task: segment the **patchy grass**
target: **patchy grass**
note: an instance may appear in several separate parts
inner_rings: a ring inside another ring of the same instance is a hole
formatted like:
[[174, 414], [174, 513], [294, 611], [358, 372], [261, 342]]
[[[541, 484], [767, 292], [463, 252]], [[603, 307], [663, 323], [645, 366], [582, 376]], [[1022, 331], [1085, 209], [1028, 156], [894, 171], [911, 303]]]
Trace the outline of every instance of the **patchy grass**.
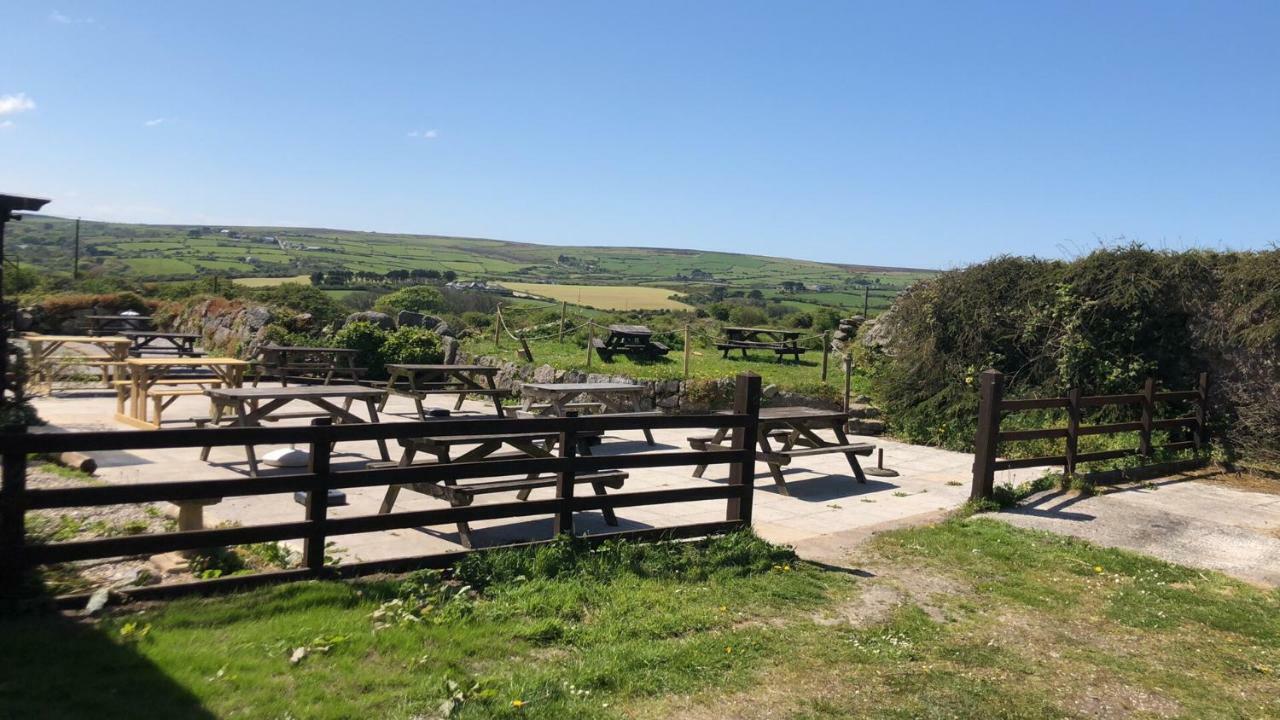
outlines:
[[166, 717], [747, 718], [834, 718], [1273, 717], [1280, 713], [1280, 596], [1215, 575], [980, 518], [884, 534], [858, 551], [856, 575], [793, 562], [788, 553], [741, 533], [699, 546], [614, 544], [595, 550], [565, 541], [536, 550], [472, 555], [450, 580], [429, 572], [396, 582], [300, 583], [236, 596], [184, 601], [119, 614], [92, 624], [40, 615], [0, 618], [0, 703], [18, 717], [133, 717], [143, 702], [151, 715]]

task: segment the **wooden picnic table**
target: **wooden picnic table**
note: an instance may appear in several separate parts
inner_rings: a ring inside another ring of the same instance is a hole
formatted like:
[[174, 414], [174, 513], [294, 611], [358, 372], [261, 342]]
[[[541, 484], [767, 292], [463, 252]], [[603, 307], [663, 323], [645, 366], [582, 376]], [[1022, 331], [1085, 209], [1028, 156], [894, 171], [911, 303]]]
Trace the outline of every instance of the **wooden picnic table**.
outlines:
[[86, 317], [89, 323], [88, 333], [95, 336], [121, 333], [125, 331], [145, 331], [151, 329], [153, 320], [151, 316], [115, 314], [116, 315], [91, 315]]
[[410, 364], [388, 364], [387, 368], [389, 375], [385, 388], [385, 393], [379, 408], [384, 409], [387, 402], [392, 395], [412, 398], [420, 420], [428, 419], [423, 403], [428, 395], [455, 395], [454, 411], [460, 409], [466, 396], [472, 394], [490, 397], [499, 418], [503, 415], [502, 400], [510, 395], [509, 391], [497, 388], [495, 378], [499, 369], [491, 366], [478, 365]]
[[727, 358], [730, 352], [736, 349], [741, 351], [742, 357], [746, 358], [748, 350], [771, 350], [776, 354], [778, 362], [782, 362], [785, 355], [792, 355], [798, 363], [800, 354], [806, 352], [805, 348], [799, 347], [798, 341], [801, 336], [801, 331], [769, 328], [739, 327], [724, 327], [725, 339], [715, 345], [723, 351], [723, 357]]
[[[227, 388], [240, 388], [248, 362], [228, 357], [140, 357], [126, 359], [125, 366], [131, 375], [128, 381], [117, 381], [117, 407], [116, 420], [141, 429], [159, 429], [162, 421], [161, 412], [179, 397], [203, 394], [204, 387], [216, 385]], [[154, 419], [148, 416], [148, 400], [154, 404]]]
[[[640, 385], [604, 382], [600, 383], [522, 383], [522, 402], [520, 412], [529, 415], [545, 415], [564, 416], [570, 411], [597, 413], [643, 415], [655, 415], [661, 412], [641, 410], [641, 400], [645, 387]], [[652, 446], [656, 443], [650, 430], [646, 427], [643, 431], [647, 443]], [[584, 402], [583, 398], [593, 398]]]
[[664, 344], [652, 341], [652, 331], [645, 326], [637, 325], [615, 324], [609, 326], [609, 335], [605, 338], [594, 338], [593, 347], [597, 355], [604, 361], [609, 361], [614, 354], [625, 354], [632, 357], [651, 358], [668, 354], [669, 348]]
[[[239, 427], [258, 427], [265, 421], [282, 418], [276, 411], [291, 402], [300, 401], [312, 404], [337, 423], [379, 423], [376, 400], [382, 395], [381, 390], [358, 385], [306, 385], [280, 388], [254, 387], [215, 388], [203, 391], [213, 402], [212, 424], [216, 426], [231, 410], [235, 412], [228, 424]], [[258, 461], [253, 445], [246, 445], [245, 450], [251, 476], [258, 477]], [[369, 413], [366, 421], [348, 410], [351, 402], [363, 400]], [[384, 439], [377, 440], [382, 460], [390, 460]], [[199, 458], [207, 461], [210, 448], [204, 447]], [[288, 417], [316, 416], [316, 412]], [[333, 404], [335, 400], [343, 400], [344, 406]]]
[[[399, 443], [405, 448], [398, 467], [412, 467], [416, 453], [423, 452], [434, 455], [436, 463], [463, 463], [524, 457], [535, 458], [554, 457], [559, 433], [528, 433], [402, 438]], [[531, 473], [522, 478], [492, 479], [461, 483], [448, 478], [441, 483], [431, 482], [412, 483], [388, 486], [379, 514], [391, 513], [400, 490], [408, 490], [447, 500], [454, 507], [471, 505], [476, 495], [515, 491], [520, 501], [527, 500], [533, 489], [555, 486], [556, 476]], [[620, 488], [628, 474], [614, 469], [575, 475], [575, 483], [590, 484], [597, 495], [604, 495], [607, 488]], [[472, 548], [472, 532], [468, 522], [460, 521], [457, 525], [461, 545]], [[617, 518], [612, 508], [604, 508], [602, 512], [607, 525], [617, 526]], [[581, 454], [590, 455], [590, 442], [582, 442], [578, 449]], [[452, 457], [452, 450], [458, 446], [472, 446], [456, 457]], [[513, 452], [497, 454], [504, 447], [510, 447]]]
[[[128, 338], [119, 336], [95, 336], [28, 334], [23, 337], [28, 342], [29, 354], [29, 372], [32, 386], [51, 388], [54, 381], [68, 368], [78, 365], [99, 367], [102, 373], [104, 386], [110, 387], [110, 383], [120, 375], [119, 371], [127, 357], [131, 342]], [[67, 343], [89, 345], [101, 351], [99, 355], [57, 354]]]
[[200, 341], [201, 335], [194, 333], [186, 333], [151, 331], [124, 331], [120, 334], [133, 341], [128, 353], [134, 357], [140, 357], [144, 355], [151, 355], [185, 357], [196, 357], [205, 354], [195, 348], [196, 343]]
[[[858, 455], [870, 455], [875, 446], [867, 443], [850, 443], [844, 429], [849, 417], [846, 412], [805, 407], [770, 407], [760, 409], [757, 438], [757, 458], [766, 463], [781, 495], [789, 495], [781, 468], [796, 458], [823, 454], [838, 453], [844, 454], [858, 483], [866, 483], [866, 478], [857, 459]], [[691, 448], [697, 450], [730, 449], [724, 442], [730, 432], [729, 428], [720, 428], [712, 436], [688, 437]], [[837, 442], [833, 443], [821, 437], [815, 431], [828, 428], [834, 432]], [[699, 465], [693, 473], [694, 477], [702, 477], [707, 465]], [[771, 443], [775, 440], [781, 441], [781, 446], [775, 449]]]
[[287, 386], [289, 380], [316, 381], [326, 385], [336, 379], [346, 380], [352, 383], [358, 383], [366, 369], [356, 367], [356, 359], [361, 351], [347, 348], [268, 345], [261, 346], [258, 357], [253, 361], [254, 387], [265, 376], [279, 380], [283, 386]]

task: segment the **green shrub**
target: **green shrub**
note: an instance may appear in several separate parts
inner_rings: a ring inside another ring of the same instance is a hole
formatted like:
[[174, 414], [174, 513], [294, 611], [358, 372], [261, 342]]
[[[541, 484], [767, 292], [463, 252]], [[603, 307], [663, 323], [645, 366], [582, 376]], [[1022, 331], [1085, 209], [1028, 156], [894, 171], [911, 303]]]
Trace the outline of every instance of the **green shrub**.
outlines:
[[735, 325], [750, 327], [764, 325], [768, 323], [768, 317], [764, 311], [756, 307], [739, 305], [732, 308], [729, 313], [729, 321]]
[[380, 312], [394, 315], [401, 311], [408, 311], [418, 313], [430, 313], [438, 311], [443, 307], [444, 299], [440, 292], [433, 287], [420, 285], [402, 289], [381, 297], [375, 302], [374, 309]]
[[383, 364], [395, 363], [410, 364], [431, 364], [440, 363], [444, 357], [440, 336], [420, 327], [404, 326], [399, 328], [388, 335], [381, 349]]
[[307, 313], [313, 316], [314, 323], [318, 328], [333, 324], [344, 317], [346, 313], [342, 307], [326, 293], [311, 286], [294, 283], [285, 283], [275, 286], [252, 290], [251, 297], [266, 304], [278, 306], [299, 313]]
[[346, 324], [333, 337], [334, 346], [360, 351], [355, 360], [357, 366], [368, 369], [368, 377], [375, 379], [385, 378], [386, 374], [382, 354], [384, 345], [389, 337], [389, 333], [373, 323], [361, 321]]

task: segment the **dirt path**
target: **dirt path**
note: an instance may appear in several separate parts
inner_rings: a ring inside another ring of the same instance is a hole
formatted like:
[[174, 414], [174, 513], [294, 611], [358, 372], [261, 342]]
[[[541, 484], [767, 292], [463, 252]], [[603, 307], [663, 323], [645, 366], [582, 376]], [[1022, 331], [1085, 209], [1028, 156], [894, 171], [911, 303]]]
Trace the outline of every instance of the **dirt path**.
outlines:
[[1022, 506], [1000, 513], [996, 517], [1020, 527], [1044, 530], [1084, 539], [1097, 544], [1136, 551], [1179, 564], [1219, 571], [1248, 582], [1270, 587], [1280, 586], [1280, 482], [1241, 483], [1226, 475], [1211, 472], [1165, 479], [1152, 483], [1117, 486], [1095, 497], [1060, 491], [1049, 491], [1029, 498]]

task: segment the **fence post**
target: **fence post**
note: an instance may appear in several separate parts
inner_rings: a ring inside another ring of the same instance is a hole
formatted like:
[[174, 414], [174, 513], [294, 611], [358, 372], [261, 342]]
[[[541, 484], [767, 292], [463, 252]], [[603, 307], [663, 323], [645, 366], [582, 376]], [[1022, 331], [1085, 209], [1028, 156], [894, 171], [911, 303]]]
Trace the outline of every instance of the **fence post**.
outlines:
[[565, 328], [567, 301], [562, 301], [561, 306], [561, 310], [559, 323], [558, 342], [562, 344], [563, 342]]
[[686, 323], [684, 330], [684, 342], [683, 365], [683, 379], [687, 382], [689, 375], [689, 369], [691, 353], [690, 334], [690, 326]]
[[843, 360], [844, 370], [843, 412], [849, 413], [851, 388], [852, 358], [851, 353], [846, 353]]
[[494, 327], [494, 346], [495, 350], [500, 349], [500, 337], [502, 321], [501, 312], [501, 304], [499, 303], [496, 308], [495, 312]]
[[1076, 473], [1076, 457], [1078, 452], [1079, 429], [1081, 417], [1081, 402], [1082, 392], [1079, 387], [1074, 387], [1067, 391], [1068, 415], [1067, 431], [1065, 454], [1065, 474], [1070, 477]]
[[821, 371], [821, 381], [825, 383], [828, 378], [828, 374], [829, 356], [831, 344], [830, 331], [824, 331], [823, 336], [823, 349]]
[[312, 474], [311, 488], [306, 495], [306, 519], [310, 525], [304, 541], [303, 564], [314, 575], [320, 574], [324, 569], [326, 539], [325, 528], [328, 505], [328, 496], [330, 477], [330, 465], [331, 443], [328, 438], [328, 433], [322, 429], [332, 425], [332, 418], [317, 418], [312, 420], [311, 425], [316, 431], [317, 439], [313, 439], [309, 449], [308, 472]]
[[[553, 536], [557, 537], [563, 534], [573, 535], [574, 531], [572, 503], [575, 486], [575, 471], [571, 468], [558, 472], [556, 482], [556, 498], [562, 501], [553, 524]], [[570, 429], [559, 434], [559, 457], [563, 459], [572, 459], [576, 457], [578, 440], [576, 430]], [[579, 416], [577, 411], [568, 411], [564, 416], [570, 418]]]
[[757, 438], [761, 388], [761, 376], [750, 372], [737, 375], [733, 413], [749, 416], [744, 426], [732, 429], [731, 447], [744, 453], [743, 459], [731, 463], [729, 481], [730, 486], [739, 486], [740, 492], [738, 496], [729, 498], [727, 504], [726, 521], [739, 521], [745, 525], [751, 526], [755, 471], [754, 466]]
[[586, 365], [587, 369], [591, 369], [594, 339], [594, 324], [589, 321], [588, 324], [588, 341], [586, 347]]
[[[21, 447], [6, 447], [2, 460], [2, 479], [0, 483], [0, 597], [14, 597], [19, 595], [25, 570], [24, 564], [26, 485], [26, 451]], [[7, 434], [24, 434], [28, 429], [24, 426], [12, 426], [1, 429]]]
[[1144, 384], [1141, 414], [1141, 423], [1139, 455], [1148, 459], [1152, 453], [1152, 435], [1154, 416], [1154, 404], [1155, 382], [1154, 377], [1147, 377]]
[[998, 444], [997, 440], [1000, 422], [1000, 405], [1003, 393], [1003, 374], [993, 368], [982, 372], [980, 376], [980, 398], [978, 424], [975, 442], [975, 455], [971, 493], [971, 500], [990, 498], [993, 492], [996, 453]]
[[869, 319], [869, 286], [864, 286], [863, 311], [863, 317], [864, 321]]
[[1207, 424], [1207, 412], [1209, 397], [1209, 381], [1207, 372], [1199, 373], [1197, 392], [1198, 392], [1196, 417], [1197, 421], [1196, 432], [1194, 436], [1195, 448], [1198, 453], [1209, 440], [1209, 432]]

